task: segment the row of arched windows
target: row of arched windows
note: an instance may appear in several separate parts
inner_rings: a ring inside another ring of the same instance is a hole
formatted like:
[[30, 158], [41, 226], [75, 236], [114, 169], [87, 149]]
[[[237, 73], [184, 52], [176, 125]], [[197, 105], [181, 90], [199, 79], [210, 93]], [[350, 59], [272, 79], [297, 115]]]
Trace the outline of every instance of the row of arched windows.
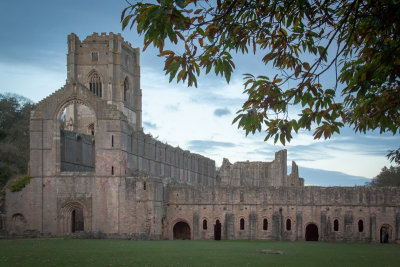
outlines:
[[[245, 228], [245, 222], [244, 218], [241, 218], [240, 221], [240, 230], [244, 230]], [[267, 219], [263, 219], [263, 230], [268, 230], [268, 221]], [[203, 221], [203, 230], [207, 230], [208, 226], [207, 221], [205, 218]]]
[[[99, 74], [95, 71], [93, 71], [89, 76], [89, 90], [94, 94], [100, 97], [102, 97], [102, 82]], [[126, 77], [124, 81], [123, 90], [123, 101], [128, 101], [129, 95], [128, 96], [129, 88], [129, 81], [127, 77]]]
[[[363, 220], [360, 219], [358, 222], [358, 232], [363, 232], [364, 230], [364, 225]], [[286, 231], [291, 231], [292, 227], [291, 219], [287, 219], [286, 222]], [[240, 230], [245, 230], [245, 222], [244, 218], [240, 218], [239, 225], [240, 223]], [[264, 218], [263, 221], [263, 230], [268, 230], [268, 219]], [[334, 222], [334, 231], [339, 231], [339, 223], [338, 219], [335, 219]], [[203, 221], [203, 230], [207, 230], [207, 221], [205, 218]]]
[[[360, 219], [358, 222], [358, 232], [363, 232], [364, 230], [364, 224], [363, 220]], [[339, 231], [339, 221], [340, 220], [336, 219], [334, 221], [333, 229], [335, 232]]]

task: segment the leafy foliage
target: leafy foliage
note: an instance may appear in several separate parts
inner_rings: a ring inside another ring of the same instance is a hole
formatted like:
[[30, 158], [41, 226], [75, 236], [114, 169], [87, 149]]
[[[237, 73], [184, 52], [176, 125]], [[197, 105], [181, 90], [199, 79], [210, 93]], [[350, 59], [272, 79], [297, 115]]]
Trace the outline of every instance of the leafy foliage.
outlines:
[[[215, 1], [179, 0], [159, 0], [155, 2], [144, 2], [136, 1], [124, 9], [121, 18], [123, 28], [136, 26], [138, 33], [144, 35], [144, 51], [151, 43], [160, 50], [159, 56], [165, 57], [165, 71], [172, 80], [187, 82], [188, 86], [197, 85], [197, 78], [202, 70], [208, 73], [213, 69], [216, 75], [221, 75], [229, 82], [235, 65], [231, 53], [254, 53], [258, 50], [263, 53], [262, 62], [281, 71], [279, 75], [272, 77], [266, 75], [257, 77], [249, 73], [244, 76], [244, 84], [248, 99], [233, 121], [248, 134], [266, 129], [265, 141], [271, 138], [284, 144], [292, 139], [293, 132], [297, 133], [300, 128], [312, 131], [315, 139], [329, 138], [335, 133], [340, 133], [340, 128], [346, 125], [353, 127], [355, 132], [365, 133], [368, 129], [398, 134], [400, 125], [400, 2], [395, 0], [290, 0], [219, 0]], [[332, 88], [324, 86], [319, 80], [329, 69], [333, 69], [337, 82]], [[400, 163], [400, 148], [389, 152], [388, 158]], [[290, 118], [289, 108], [294, 106], [300, 107], [301, 111], [296, 117]], [[177, 46], [175, 51], [164, 49], [166, 40]], [[288, 89], [288, 81], [296, 86]], [[184, 46], [183, 52], [178, 49]]]
[[27, 169], [29, 158], [29, 125], [30, 113], [34, 106], [30, 100], [17, 95], [4, 95], [0, 94], [0, 186], [4, 186], [8, 180], [14, 176], [27, 173]]
[[13, 192], [21, 191], [26, 185], [30, 183], [31, 177], [28, 175], [24, 175], [19, 177], [15, 180], [13, 181], [10, 181], [10, 183], [8, 186], [9, 190]]
[[374, 186], [400, 186], [400, 166], [395, 167], [391, 166], [390, 168], [384, 167], [381, 171], [377, 176], [373, 178], [369, 185]]

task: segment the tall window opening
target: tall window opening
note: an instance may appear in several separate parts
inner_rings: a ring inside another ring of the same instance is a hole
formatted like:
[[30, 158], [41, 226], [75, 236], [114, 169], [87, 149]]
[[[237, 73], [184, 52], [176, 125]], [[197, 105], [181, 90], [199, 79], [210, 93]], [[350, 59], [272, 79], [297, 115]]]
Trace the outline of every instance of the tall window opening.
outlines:
[[96, 72], [94, 72], [90, 75], [89, 80], [89, 88], [91, 92], [100, 97], [102, 97], [102, 84], [101, 79], [98, 73]]
[[291, 221], [292, 220], [288, 219], [286, 221], [286, 229], [287, 231], [291, 231]]
[[207, 230], [207, 220], [204, 219], [203, 222], [203, 230]]
[[268, 230], [268, 220], [265, 218], [263, 221], [263, 230]]
[[240, 221], [240, 230], [244, 230], [245, 224], [245, 222], [243, 218], [241, 218]]
[[128, 100], [129, 84], [128, 78], [126, 77], [124, 81], [124, 101], [127, 102]]
[[358, 223], [358, 230], [359, 232], [363, 232], [364, 228], [363, 230], [364, 227], [363, 222], [363, 220], [359, 220]]
[[339, 222], [336, 218], [334, 221], [334, 231], [339, 231]]

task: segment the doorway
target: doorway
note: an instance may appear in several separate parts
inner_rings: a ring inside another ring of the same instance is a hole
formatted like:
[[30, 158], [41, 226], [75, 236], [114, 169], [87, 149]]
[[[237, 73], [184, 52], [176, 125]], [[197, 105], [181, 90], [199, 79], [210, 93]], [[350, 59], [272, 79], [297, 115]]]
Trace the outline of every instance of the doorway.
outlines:
[[214, 240], [221, 240], [221, 224], [219, 220], [216, 220], [216, 222], [214, 226]]
[[306, 228], [306, 232], [305, 237], [306, 241], [318, 241], [319, 237], [318, 231], [318, 227], [314, 224], [308, 224]]
[[176, 240], [190, 240], [191, 238], [191, 234], [189, 225], [185, 222], [181, 221], [175, 224], [173, 228], [173, 239]]
[[391, 241], [391, 231], [390, 226], [386, 225], [385, 225], [381, 227], [380, 234], [380, 243], [390, 243]]
[[83, 210], [79, 208], [75, 208], [77, 209], [72, 210], [71, 217], [71, 231], [72, 233], [77, 232], [84, 231], [84, 221]]

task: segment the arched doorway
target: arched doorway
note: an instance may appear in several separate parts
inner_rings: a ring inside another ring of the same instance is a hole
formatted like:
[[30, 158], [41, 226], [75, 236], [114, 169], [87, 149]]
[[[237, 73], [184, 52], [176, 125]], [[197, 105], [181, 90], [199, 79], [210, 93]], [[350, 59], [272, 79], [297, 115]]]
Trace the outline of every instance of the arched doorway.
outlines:
[[183, 240], [190, 240], [191, 238], [190, 227], [186, 222], [180, 221], [176, 223], [173, 228], [173, 239], [176, 240], [178, 239]]
[[90, 216], [86, 208], [82, 203], [75, 201], [71, 201], [64, 204], [59, 213], [61, 234], [68, 234], [76, 232], [87, 231], [91, 231], [91, 225]]
[[389, 225], [383, 225], [380, 230], [380, 243], [390, 243], [391, 241], [391, 230]]
[[318, 241], [319, 237], [318, 231], [318, 227], [314, 224], [308, 224], [306, 228], [306, 232], [305, 237], [306, 241]]
[[82, 209], [78, 207], [71, 211], [71, 231], [72, 233], [77, 232], [84, 231], [84, 220], [83, 211]]
[[214, 226], [214, 240], [221, 240], [221, 224], [219, 220], [216, 220], [216, 222]]
[[10, 230], [16, 234], [18, 235], [22, 235], [24, 230], [26, 229], [26, 223], [27, 223], [25, 218], [22, 214], [18, 213], [12, 216], [12, 218]]

